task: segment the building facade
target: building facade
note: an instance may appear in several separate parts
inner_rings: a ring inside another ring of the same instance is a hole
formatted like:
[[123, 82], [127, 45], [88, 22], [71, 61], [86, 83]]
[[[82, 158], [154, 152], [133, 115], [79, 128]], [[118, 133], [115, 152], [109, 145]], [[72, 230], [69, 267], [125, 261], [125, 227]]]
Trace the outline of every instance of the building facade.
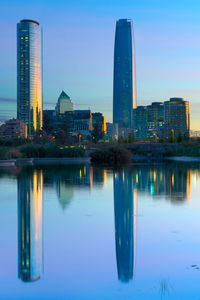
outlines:
[[190, 136], [190, 106], [189, 101], [184, 101], [184, 99], [182, 98], [172, 98], [168, 101], [164, 102], [164, 114], [165, 130], [164, 134], [166, 139], [170, 138], [170, 134], [171, 135], [175, 138], [176, 138], [180, 135], [187, 138]]
[[22, 121], [26, 123], [27, 127], [27, 132], [28, 136], [33, 136], [36, 131], [42, 129], [43, 123], [43, 117], [42, 110], [43, 112], [42, 89], [42, 41], [41, 28], [38, 22], [31, 20], [21, 20], [17, 25], [17, 118]]
[[92, 114], [90, 110], [75, 110], [74, 113], [74, 125], [73, 134], [75, 135], [79, 135], [79, 134], [83, 136], [84, 137], [86, 137], [90, 135], [93, 128], [92, 125]]
[[16, 119], [12, 119], [7, 121], [1, 127], [1, 135], [7, 138], [27, 138], [27, 127], [25, 123], [20, 120]]
[[106, 123], [106, 119], [104, 115], [103, 117], [103, 114], [98, 112], [99, 113], [92, 113], [92, 122], [93, 130], [95, 126], [99, 126], [100, 127], [103, 134], [106, 135], [107, 131]]
[[164, 136], [164, 104], [161, 102], [153, 102], [152, 104], [147, 106], [147, 138], [154, 139], [163, 138]]
[[138, 106], [138, 107], [132, 110], [132, 132], [135, 138], [135, 139], [139, 140], [142, 139], [146, 139], [147, 137], [147, 110], [146, 106]]
[[116, 24], [115, 40], [114, 55], [114, 70], [113, 93], [113, 123], [118, 124], [118, 128], [131, 128], [131, 112], [133, 108], [136, 108], [136, 89], [135, 66], [135, 58], [133, 30], [132, 21], [127, 19], [119, 19]]
[[55, 109], [57, 114], [58, 115], [63, 114], [68, 111], [73, 111], [74, 109], [73, 104], [69, 96], [63, 91], [62, 91], [58, 99], [57, 104]]

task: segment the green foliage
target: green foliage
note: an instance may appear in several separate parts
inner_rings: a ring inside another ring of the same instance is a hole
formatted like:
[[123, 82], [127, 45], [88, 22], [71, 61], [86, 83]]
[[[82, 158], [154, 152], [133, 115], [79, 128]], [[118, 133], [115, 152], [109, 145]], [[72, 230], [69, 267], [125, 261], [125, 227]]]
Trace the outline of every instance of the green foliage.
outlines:
[[102, 163], [114, 165], [115, 164], [127, 163], [130, 162], [131, 157], [131, 153], [127, 150], [121, 147], [108, 147], [110, 148], [100, 149], [95, 151], [91, 153], [91, 161], [94, 163]]
[[104, 137], [104, 132], [102, 130], [102, 125], [100, 124], [94, 124], [94, 128], [92, 132], [92, 138], [94, 142], [95, 143], [96, 143], [101, 139]]
[[9, 148], [5, 147], [0, 147], [0, 160], [6, 160], [11, 159], [11, 154]]
[[68, 147], [68, 148], [56, 146], [42, 146], [28, 145], [21, 148], [21, 152], [24, 158], [37, 158], [63, 157], [84, 157], [85, 155], [85, 151], [82, 147], [72, 148]]

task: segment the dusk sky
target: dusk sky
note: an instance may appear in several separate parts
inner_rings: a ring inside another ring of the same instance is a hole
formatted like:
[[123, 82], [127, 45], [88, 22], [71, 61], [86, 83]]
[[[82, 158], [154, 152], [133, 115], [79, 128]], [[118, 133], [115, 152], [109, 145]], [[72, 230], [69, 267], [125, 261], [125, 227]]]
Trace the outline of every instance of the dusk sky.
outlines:
[[90, 108], [92, 112], [99, 111], [104, 113], [108, 121], [112, 121], [113, 58], [115, 27], [116, 20], [120, 18], [129, 18], [133, 20], [135, 39], [137, 90], [137, 105], [144, 105], [149, 104], [153, 101], [165, 101], [172, 97], [182, 97], [191, 102], [191, 129], [200, 130], [200, 0], [170, 0], [166, 1], [154, 0], [71, 0], [56, 1], [32, 0], [26, 1], [0, 0], [0, 103], [1, 107], [0, 114], [0, 121], [16, 115], [16, 25], [22, 18], [33, 19], [39, 22], [43, 29], [43, 97], [44, 109], [54, 108], [59, 94], [63, 90], [71, 97], [76, 109], [86, 109]]

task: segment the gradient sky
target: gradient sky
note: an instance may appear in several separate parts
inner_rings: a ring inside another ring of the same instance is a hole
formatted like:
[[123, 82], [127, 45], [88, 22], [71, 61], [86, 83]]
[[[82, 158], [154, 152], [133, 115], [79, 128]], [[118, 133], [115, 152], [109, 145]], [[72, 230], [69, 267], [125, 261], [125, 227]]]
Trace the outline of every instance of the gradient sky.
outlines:
[[164, 101], [172, 97], [183, 97], [191, 102], [191, 128], [196, 130], [200, 129], [200, 19], [200, 0], [170, 0], [166, 1], [156, 0], [63, 0], [52, 1], [38, 0], [0, 0], [0, 121], [16, 115], [16, 23], [24, 18], [34, 19], [40, 22], [43, 28], [43, 83], [44, 109], [53, 108], [62, 89], [71, 97], [76, 109], [85, 109], [89, 107], [93, 111], [102, 111], [106, 116], [108, 121], [112, 121], [112, 98], [114, 38], [116, 18], [132, 18], [134, 26], [136, 55], [137, 101], [138, 105], [144, 105], [156, 101]]

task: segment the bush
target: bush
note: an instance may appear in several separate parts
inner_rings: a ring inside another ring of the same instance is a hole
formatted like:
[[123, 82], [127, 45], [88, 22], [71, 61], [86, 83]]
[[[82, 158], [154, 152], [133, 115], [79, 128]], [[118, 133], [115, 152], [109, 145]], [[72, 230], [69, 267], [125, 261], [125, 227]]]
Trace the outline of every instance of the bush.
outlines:
[[9, 148], [5, 147], [0, 147], [0, 160], [7, 160], [11, 158], [11, 156]]
[[109, 148], [97, 150], [91, 153], [91, 161], [94, 163], [98, 163], [113, 164], [111, 165], [126, 163], [130, 162], [131, 158], [131, 152], [123, 148], [119, 147], [109, 147]]
[[84, 157], [85, 155], [85, 151], [84, 149], [80, 147], [74, 148], [67, 148], [56, 146], [49, 146], [51, 147], [45, 146], [40, 146], [28, 145], [21, 148], [21, 152], [24, 158], [43, 158], [48, 157], [46, 158], [55, 157]]

